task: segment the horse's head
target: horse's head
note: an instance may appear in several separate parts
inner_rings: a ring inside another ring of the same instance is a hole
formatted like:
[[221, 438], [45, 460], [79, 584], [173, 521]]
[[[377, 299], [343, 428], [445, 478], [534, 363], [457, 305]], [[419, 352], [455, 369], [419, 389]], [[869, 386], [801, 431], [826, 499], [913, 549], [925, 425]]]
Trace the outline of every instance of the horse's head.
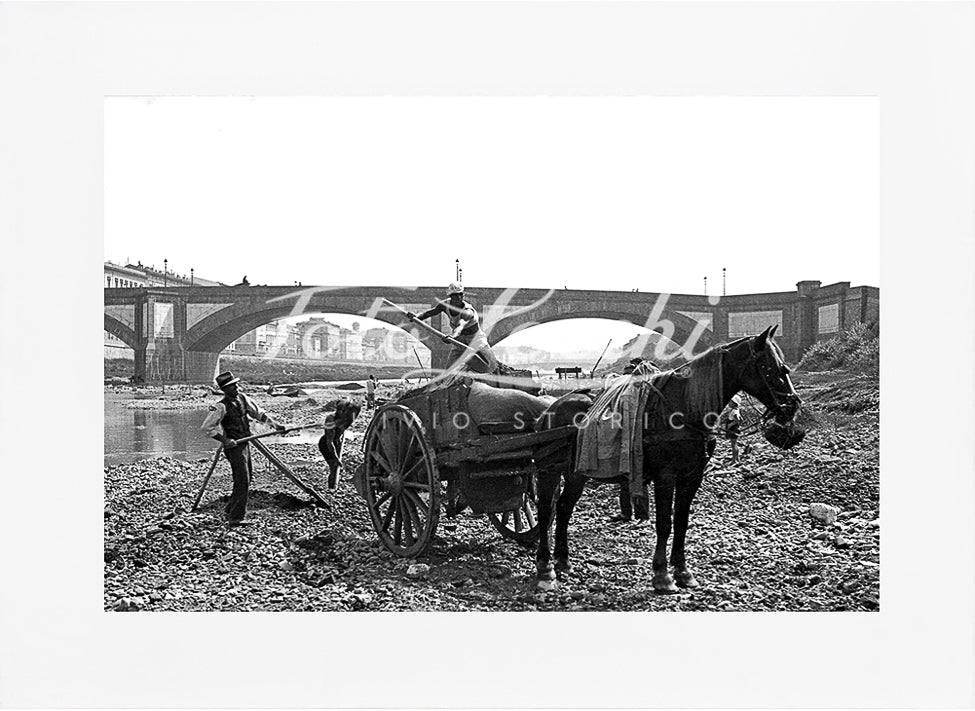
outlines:
[[739, 388], [760, 401], [774, 417], [775, 421], [783, 425], [792, 421], [798, 411], [801, 401], [791, 381], [789, 367], [785, 364], [781, 349], [772, 339], [777, 326], [771, 326], [761, 334], [752, 338], [744, 339], [739, 346], [741, 350], [740, 363], [737, 383]]

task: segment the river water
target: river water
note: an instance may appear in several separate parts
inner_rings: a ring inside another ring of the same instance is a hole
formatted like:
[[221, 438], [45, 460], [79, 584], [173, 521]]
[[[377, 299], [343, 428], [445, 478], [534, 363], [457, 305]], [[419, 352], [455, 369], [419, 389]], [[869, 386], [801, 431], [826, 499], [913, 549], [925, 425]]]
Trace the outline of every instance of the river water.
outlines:
[[[164, 410], [130, 409], [126, 406], [137, 398], [131, 393], [104, 393], [104, 466], [110, 466], [158, 456], [168, 456], [189, 461], [212, 457], [218, 444], [199, 429], [206, 416], [209, 404], [201, 400], [201, 406], [190, 409]], [[287, 443], [317, 442], [321, 434], [321, 430], [312, 429], [287, 435]], [[265, 441], [272, 443], [279, 438], [271, 437]]]

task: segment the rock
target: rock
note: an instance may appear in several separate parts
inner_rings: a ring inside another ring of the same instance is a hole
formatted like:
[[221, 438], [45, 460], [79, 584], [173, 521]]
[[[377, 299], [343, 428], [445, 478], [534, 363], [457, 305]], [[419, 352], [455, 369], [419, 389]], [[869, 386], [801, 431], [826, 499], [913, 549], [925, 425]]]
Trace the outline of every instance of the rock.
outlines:
[[361, 609], [369, 605], [373, 600], [373, 596], [368, 593], [357, 593], [352, 596], [352, 605], [354, 609]]
[[280, 562], [278, 567], [282, 570], [288, 572], [294, 572], [295, 568], [290, 561], [285, 560]]
[[124, 597], [115, 605], [114, 610], [123, 612], [136, 611], [141, 611], [145, 609], [146, 602], [143, 598], [137, 597]]
[[429, 565], [421, 563], [417, 563], [409, 566], [406, 572], [407, 577], [417, 579], [424, 577], [428, 574], [430, 567]]
[[880, 604], [878, 599], [874, 596], [868, 595], [861, 598], [861, 603], [865, 607], [869, 609], [878, 609]]
[[795, 573], [802, 574], [814, 572], [821, 570], [822, 565], [818, 563], [807, 561], [801, 561], [794, 566]]
[[836, 520], [839, 513], [839, 509], [824, 503], [811, 503], [809, 507], [809, 513], [812, 519], [816, 522], [827, 525], [833, 524]]
[[850, 548], [850, 541], [842, 535], [837, 535], [834, 544], [836, 548], [842, 549], [846, 549]]
[[840, 584], [840, 588], [841, 592], [848, 595], [856, 591], [861, 587], [861, 583], [858, 581], [850, 579], [852, 580], [847, 580]]

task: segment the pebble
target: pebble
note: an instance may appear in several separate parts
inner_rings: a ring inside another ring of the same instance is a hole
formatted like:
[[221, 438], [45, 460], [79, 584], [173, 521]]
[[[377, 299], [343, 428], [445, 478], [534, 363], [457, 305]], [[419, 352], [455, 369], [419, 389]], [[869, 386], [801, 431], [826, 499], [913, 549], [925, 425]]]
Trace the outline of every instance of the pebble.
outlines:
[[839, 511], [836, 507], [823, 503], [814, 503], [809, 504], [809, 514], [814, 521], [827, 525], [832, 524], [836, 521]]
[[293, 572], [295, 569], [291, 562], [286, 560], [279, 563], [279, 568], [284, 571], [289, 572]]
[[430, 570], [430, 566], [428, 564], [418, 563], [416, 564], [411, 564], [408, 568], [406, 572], [407, 577], [415, 579], [421, 578], [427, 575]]
[[137, 597], [124, 597], [115, 605], [114, 610], [123, 612], [134, 611], [140, 611], [145, 610], [146, 602], [143, 598]]

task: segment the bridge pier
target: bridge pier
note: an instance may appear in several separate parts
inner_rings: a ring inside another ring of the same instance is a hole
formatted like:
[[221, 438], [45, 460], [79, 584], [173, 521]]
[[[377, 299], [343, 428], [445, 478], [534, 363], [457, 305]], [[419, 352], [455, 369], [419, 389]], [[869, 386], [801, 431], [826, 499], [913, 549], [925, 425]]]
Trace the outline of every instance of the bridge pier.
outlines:
[[175, 383], [179, 382], [198, 383], [212, 383], [219, 367], [220, 353], [191, 351], [185, 349], [173, 339], [156, 339], [145, 344], [143, 348], [135, 350], [135, 377], [145, 383]]
[[448, 358], [450, 346], [446, 344], [438, 337], [432, 335], [424, 332], [418, 334], [421, 342], [431, 351], [431, 368], [434, 370], [445, 370], [450, 364]]
[[139, 341], [134, 347], [135, 359], [135, 378], [146, 383], [172, 383], [179, 382], [212, 383], [219, 365], [220, 352], [192, 351], [185, 348], [186, 322], [186, 298], [167, 296], [149, 290], [140, 295], [136, 301], [134, 316], [134, 329]]

